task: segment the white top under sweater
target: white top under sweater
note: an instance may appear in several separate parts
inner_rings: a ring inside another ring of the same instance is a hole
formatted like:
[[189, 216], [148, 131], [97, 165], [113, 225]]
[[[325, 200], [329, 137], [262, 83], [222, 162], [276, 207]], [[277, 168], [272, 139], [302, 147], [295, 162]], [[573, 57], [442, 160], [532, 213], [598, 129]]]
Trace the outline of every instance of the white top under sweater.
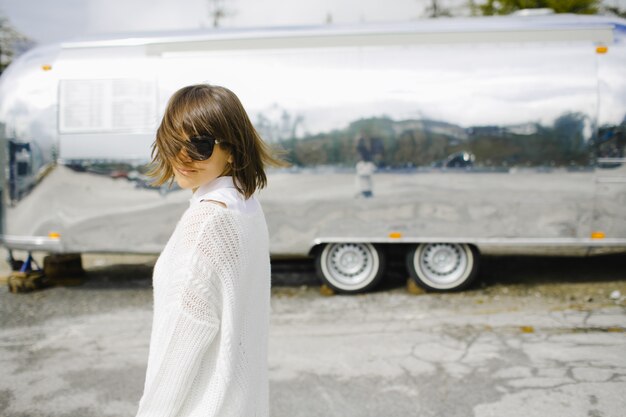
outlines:
[[[270, 303], [270, 270], [268, 233], [264, 215], [255, 195], [246, 200], [234, 187], [232, 177], [220, 177], [196, 189], [188, 206], [155, 264], [153, 273], [154, 311], [144, 391], [136, 417], [269, 417], [269, 389], [267, 357]], [[202, 200], [224, 201], [228, 208]]]

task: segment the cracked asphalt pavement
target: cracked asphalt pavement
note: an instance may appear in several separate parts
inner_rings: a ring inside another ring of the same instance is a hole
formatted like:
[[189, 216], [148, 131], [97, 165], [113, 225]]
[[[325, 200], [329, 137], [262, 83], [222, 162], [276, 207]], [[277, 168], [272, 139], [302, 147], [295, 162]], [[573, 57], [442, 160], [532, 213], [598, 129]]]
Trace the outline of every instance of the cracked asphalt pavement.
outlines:
[[[482, 260], [478, 285], [462, 293], [409, 293], [403, 265], [391, 261], [383, 285], [375, 291], [359, 295], [322, 295], [310, 261], [274, 261], [269, 361], [271, 413], [272, 417], [317, 416], [432, 416], [455, 417], [479, 416], [626, 417], [626, 254], [585, 258], [492, 256]], [[0, 415], [4, 417], [73, 416], [133, 416], [142, 393], [152, 317], [151, 271], [155, 256], [82, 255], [87, 277], [83, 285], [54, 287], [26, 294], [11, 294], [4, 284], [0, 290]]]

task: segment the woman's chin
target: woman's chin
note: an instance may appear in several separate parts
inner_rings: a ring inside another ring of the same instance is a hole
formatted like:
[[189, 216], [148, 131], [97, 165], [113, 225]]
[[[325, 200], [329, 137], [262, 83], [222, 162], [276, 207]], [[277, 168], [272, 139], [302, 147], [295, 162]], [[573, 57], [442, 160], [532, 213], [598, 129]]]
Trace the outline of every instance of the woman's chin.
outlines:
[[195, 187], [195, 183], [194, 183], [188, 179], [177, 175], [176, 177], [175, 175], [175, 180], [180, 188], [185, 189], [190, 189], [194, 187]]

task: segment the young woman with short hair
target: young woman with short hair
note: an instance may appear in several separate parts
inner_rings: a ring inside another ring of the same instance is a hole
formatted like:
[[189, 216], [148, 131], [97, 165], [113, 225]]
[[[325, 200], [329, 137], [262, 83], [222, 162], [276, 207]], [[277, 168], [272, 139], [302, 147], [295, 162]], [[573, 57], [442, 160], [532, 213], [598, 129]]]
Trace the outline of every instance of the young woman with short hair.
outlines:
[[267, 185], [265, 167], [285, 165], [260, 138], [236, 95], [227, 88], [204, 84], [185, 87], [176, 92], [169, 101], [152, 148], [153, 167], [148, 175], [156, 177], [155, 186], [175, 180], [181, 188], [193, 190], [190, 202], [154, 266], [153, 278], [154, 296], [154, 312], [146, 377], [137, 417], [184, 416], [267, 417], [269, 413], [267, 353], [270, 300], [270, 270], [268, 232], [263, 212], [254, 191]]

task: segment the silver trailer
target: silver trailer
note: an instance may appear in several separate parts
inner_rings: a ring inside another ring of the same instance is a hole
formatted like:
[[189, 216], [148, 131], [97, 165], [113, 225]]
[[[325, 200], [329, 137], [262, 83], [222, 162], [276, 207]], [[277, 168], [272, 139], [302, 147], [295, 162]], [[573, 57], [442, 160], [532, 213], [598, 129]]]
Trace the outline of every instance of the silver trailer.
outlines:
[[315, 256], [321, 279], [338, 291], [355, 292], [371, 289], [382, 277], [387, 250], [403, 250], [411, 276], [421, 285], [438, 291], [465, 288], [475, 276], [479, 254], [505, 250], [521, 253], [558, 249], [560, 253], [585, 254], [597, 248], [626, 248], [626, 155], [626, 20], [594, 16], [554, 15], [430, 20], [399, 24], [206, 31], [92, 39], [36, 48], [16, 60], [0, 79], [0, 116], [3, 159], [1, 240], [7, 248], [65, 253], [106, 252], [159, 253], [191, 198], [189, 190], [150, 187], [144, 174], [155, 132], [169, 95], [182, 86], [203, 82], [227, 86], [239, 96], [264, 139], [285, 149], [293, 167], [269, 172], [269, 187], [259, 193], [270, 227], [272, 256]]

